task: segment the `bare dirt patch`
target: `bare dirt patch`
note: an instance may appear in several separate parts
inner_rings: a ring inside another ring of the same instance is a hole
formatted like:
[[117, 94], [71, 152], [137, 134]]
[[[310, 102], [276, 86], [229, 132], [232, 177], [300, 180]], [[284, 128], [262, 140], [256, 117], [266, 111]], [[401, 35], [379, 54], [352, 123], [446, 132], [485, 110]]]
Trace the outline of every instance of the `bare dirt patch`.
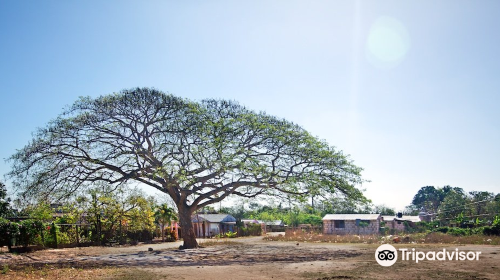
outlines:
[[21, 267], [29, 265], [37, 267], [48, 265], [87, 267], [103, 267], [108, 266], [119, 267], [123, 266], [130, 267], [154, 267], [177, 266], [201, 266], [232, 265], [236, 264], [247, 265], [272, 262], [297, 262], [337, 260], [355, 257], [361, 255], [359, 251], [340, 247], [308, 246], [298, 246], [293, 243], [283, 243], [261, 242], [253, 244], [247, 243], [234, 242], [217, 244], [203, 248], [182, 250], [171, 248], [165, 248], [149, 251], [147, 246], [137, 246], [134, 251], [117, 248], [115, 252], [107, 248], [98, 253], [95, 248], [86, 250], [77, 248], [56, 250], [49, 250], [32, 253], [13, 255], [3, 261], [13, 267]]

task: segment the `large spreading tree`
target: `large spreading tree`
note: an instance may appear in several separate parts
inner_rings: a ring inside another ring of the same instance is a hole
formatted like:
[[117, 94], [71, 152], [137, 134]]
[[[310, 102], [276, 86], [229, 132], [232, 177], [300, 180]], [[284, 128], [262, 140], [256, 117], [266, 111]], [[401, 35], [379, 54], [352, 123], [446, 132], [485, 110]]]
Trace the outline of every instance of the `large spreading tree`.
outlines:
[[148, 88], [137, 88], [93, 99], [89, 97], [81, 98], [44, 128], [38, 130], [31, 142], [11, 156], [12, 170], [9, 174], [14, 186], [24, 196], [46, 196], [56, 198], [69, 195], [97, 183], [105, 183], [115, 187], [135, 181], [152, 187], [169, 195], [177, 205], [185, 248], [197, 247], [191, 216], [197, 209], [220, 201], [230, 196], [252, 197], [261, 196], [304, 197], [316, 196], [326, 198], [343, 196], [358, 200], [366, 200], [358, 187], [363, 181], [360, 175], [362, 169], [354, 165], [346, 155], [314, 137], [298, 125], [263, 113], [257, 113], [231, 101], [213, 99], [195, 102]]

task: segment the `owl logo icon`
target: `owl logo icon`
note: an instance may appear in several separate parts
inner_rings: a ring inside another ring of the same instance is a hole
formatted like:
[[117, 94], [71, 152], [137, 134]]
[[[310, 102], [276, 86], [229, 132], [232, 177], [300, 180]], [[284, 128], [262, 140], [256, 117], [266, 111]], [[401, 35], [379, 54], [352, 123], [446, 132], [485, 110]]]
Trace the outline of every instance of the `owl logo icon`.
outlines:
[[375, 258], [379, 265], [387, 267], [388, 266], [392, 266], [397, 260], [397, 251], [392, 245], [386, 244], [382, 244], [384, 245], [379, 246], [376, 251], [375, 254]]

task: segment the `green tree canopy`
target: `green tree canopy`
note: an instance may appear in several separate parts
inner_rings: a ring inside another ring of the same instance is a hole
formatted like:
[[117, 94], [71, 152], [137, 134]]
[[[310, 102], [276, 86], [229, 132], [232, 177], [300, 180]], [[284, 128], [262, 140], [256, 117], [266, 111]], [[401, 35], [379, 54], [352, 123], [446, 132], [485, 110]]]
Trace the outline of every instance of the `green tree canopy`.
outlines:
[[298, 125], [263, 113], [257, 113], [231, 101], [209, 99], [198, 103], [148, 88], [137, 88], [97, 98], [84, 97], [76, 102], [46, 127], [38, 130], [31, 142], [12, 156], [12, 171], [8, 174], [13, 180], [13, 185], [26, 196], [45, 196], [61, 197], [98, 182], [118, 186], [133, 181], [145, 184], [170, 195], [178, 208], [185, 248], [197, 247], [191, 220], [192, 213], [199, 208], [218, 202], [231, 195], [254, 197], [258, 195], [306, 197], [313, 192], [316, 197], [344, 196], [358, 200], [365, 200], [363, 194], [356, 186], [362, 182], [361, 171], [346, 155], [314, 137]]
[[170, 208], [168, 204], [165, 203], [160, 205], [155, 209], [154, 215], [155, 219], [155, 223], [159, 224], [160, 225], [162, 241], [164, 241], [164, 227], [167, 225], [171, 225], [172, 221], [177, 221], [177, 217], [175, 212], [174, 209]]
[[412, 201], [412, 205], [417, 209], [435, 213], [438, 209], [441, 204], [449, 194], [455, 194], [464, 195], [463, 189], [456, 187], [452, 187], [448, 185], [441, 188], [436, 188], [433, 186], [426, 186], [421, 188], [414, 197]]
[[394, 208], [389, 207], [383, 204], [381, 205], [375, 205], [373, 208], [373, 213], [377, 213], [383, 215], [391, 216], [395, 216], [396, 214], [396, 210], [395, 212]]
[[6, 187], [4, 183], [0, 181], [0, 217], [5, 217], [11, 214], [10, 202], [10, 198], [7, 197], [7, 191]]

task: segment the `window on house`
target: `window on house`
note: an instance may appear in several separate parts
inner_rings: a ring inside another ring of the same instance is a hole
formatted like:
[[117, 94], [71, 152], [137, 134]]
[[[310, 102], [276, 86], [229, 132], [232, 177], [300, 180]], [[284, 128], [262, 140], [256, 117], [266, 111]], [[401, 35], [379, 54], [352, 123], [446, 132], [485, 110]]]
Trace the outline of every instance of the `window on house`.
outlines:
[[343, 220], [335, 220], [334, 223], [335, 228], [345, 228], [345, 221]]

